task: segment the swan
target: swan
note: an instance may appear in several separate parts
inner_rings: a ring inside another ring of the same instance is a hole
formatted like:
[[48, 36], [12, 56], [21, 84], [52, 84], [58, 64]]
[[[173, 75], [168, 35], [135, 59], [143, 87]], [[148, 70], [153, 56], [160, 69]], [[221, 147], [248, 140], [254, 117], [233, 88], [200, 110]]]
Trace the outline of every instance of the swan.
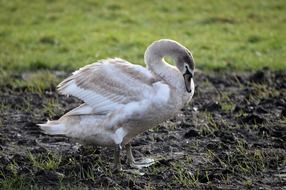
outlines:
[[[145, 166], [149, 166], [149, 163], [136, 163], [132, 153], [130, 141], [137, 135], [163, 122], [177, 114], [191, 99], [194, 93], [194, 60], [190, 51], [185, 47], [176, 41], [168, 39], [162, 39], [152, 43], [147, 48], [144, 55], [144, 60], [147, 67], [133, 64], [125, 60], [118, 58], [110, 58], [82, 67], [60, 83], [57, 87], [60, 94], [67, 95], [71, 95], [81, 99], [84, 103], [78, 107], [64, 114], [60, 119], [53, 121], [48, 121], [44, 124], [38, 124], [44, 133], [51, 135], [64, 135], [78, 140], [83, 143], [115, 147], [114, 160], [114, 168], [117, 170], [122, 170], [120, 158], [122, 148], [125, 146], [126, 150], [128, 163], [132, 166], [140, 168]], [[175, 66], [168, 64], [163, 58], [167, 56], [170, 57], [176, 62]]]

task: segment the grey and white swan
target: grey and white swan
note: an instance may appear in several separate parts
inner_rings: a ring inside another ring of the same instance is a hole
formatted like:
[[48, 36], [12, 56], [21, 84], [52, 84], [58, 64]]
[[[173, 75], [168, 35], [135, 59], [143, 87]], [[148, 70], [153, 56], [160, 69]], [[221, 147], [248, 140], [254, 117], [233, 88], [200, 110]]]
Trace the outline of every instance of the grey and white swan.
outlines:
[[[146, 50], [144, 56], [144, 60], [147, 67], [136, 65], [122, 59], [116, 58], [101, 60], [97, 62], [83, 67], [76, 71], [58, 85], [58, 90], [61, 94], [74, 96], [82, 100], [83, 104], [63, 115], [60, 119], [42, 124], [38, 124], [45, 133], [51, 135], [64, 135], [79, 140], [80, 142], [104, 146], [111, 146], [115, 147], [114, 161], [116, 169], [121, 170], [121, 165], [120, 156], [122, 148], [126, 147], [128, 163], [132, 166], [136, 167], [144, 164], [135, 162], [131, 149], [130, 141], [139, 134], [169, 119], [177, 114], [191, 99], [194, 93], [194, 60], [190, 51], [185, 47], [174, 40], [166, 39], [162, 39], [152, 43]], [[175, 66], [168, 64], [163, 57], [167, 56], [171, 58], [175, 61]]]

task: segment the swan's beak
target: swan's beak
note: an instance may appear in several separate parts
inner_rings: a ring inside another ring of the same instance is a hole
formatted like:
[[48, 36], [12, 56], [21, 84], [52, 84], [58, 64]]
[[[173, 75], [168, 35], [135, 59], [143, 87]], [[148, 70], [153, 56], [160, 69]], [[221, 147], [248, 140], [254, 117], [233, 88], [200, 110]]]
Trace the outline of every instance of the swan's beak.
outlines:
[[193, 79], [193, 74], [191, 73], [187, 67], [186, 66], [186, 71], [183, 75], [184, 79], [187, 92], [190, 93], [192, 92], [191, 83], [192, 77]]

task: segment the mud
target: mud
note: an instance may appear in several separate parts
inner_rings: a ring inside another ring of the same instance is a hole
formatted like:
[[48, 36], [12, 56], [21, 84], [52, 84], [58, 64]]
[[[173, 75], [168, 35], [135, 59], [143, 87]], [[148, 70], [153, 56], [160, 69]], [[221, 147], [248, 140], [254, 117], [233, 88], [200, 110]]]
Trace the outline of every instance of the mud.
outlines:
[[[186, 106], [178, 116], [135, 138], [132, 143], [135, 157], [156, 157], [160, 160], [153, 166], [142, 171], [146, 174], [141, 176], [125, 173], [112, 173], [113, 150], [100, 147], [82, 146], [63, 136], [48, 136], [41, 133], [35, 123], [42, 123], [47, 119], [56, 119], [69, 110], [80, 104], [80, 100], [70, 97], [60, 96], [55, 91], [55, 87], [51, 86], [42, 93], [35, 93], [24, 87], [15, 88], [10, 85], [1, 86], [0, 99], [0, 189], [41, 188], [47, 188], [56, 189], [61, 187], [70, 188], [81, 188], [91, 189], [95, 188], [140, 189], [169, 189], [173, 188], [184, 189], [282, 189], [286, 187], [286, 88], [286, 73], [281, 71], [271, 71], [266, 68], [255, 72], [234, 73], [227, 71], [221, 71], [209, 73], [197, 72], [195, 77], [196, 81], [196, 92], [190, 105]], [[121, 162], [126, 170], [127, 165], [124, 157]]]

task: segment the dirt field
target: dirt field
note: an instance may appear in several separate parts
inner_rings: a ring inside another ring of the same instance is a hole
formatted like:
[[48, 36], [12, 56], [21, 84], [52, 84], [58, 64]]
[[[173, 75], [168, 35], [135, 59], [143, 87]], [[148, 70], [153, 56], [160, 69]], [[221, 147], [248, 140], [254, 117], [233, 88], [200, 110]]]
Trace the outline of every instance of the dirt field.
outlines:
[[[232, 73], [227, 71], [210, 73], [196, 72], [196, 91], [191, 104], [185, 107], [180, 115], [139, 136], [132, 143], [135, 157], [155, 157], [160, 160], [154, 165], [141, 171], [146, 174], [142, 176], [125, 173], [112, 173], [113, 150], [100, 147], [81, 146], [64, 137], [58, 136], [48, 136], [41, 133], [36, 124], [44, 122], [47, 118], [56, 119], [69, 110], [80, 104], [79, 100], [69, 97], [60, 96], [55, 91], [55, 86], [46, 89], [43, 94], [36, 93], [25, 87], [15, 88], [9, 85], [1, 85], [0, 101], [0, 189], [39, 189], [44, 188], [79, 189], [108, 188], [121, 189], [244, 189], [282, 189], [286, 187], [286, 73], [279, 71], [275, 72], [265, 69], [254, 72]], [[121, 160], [124, 168], [128, 168], [125, 157]], [[24, 76], [19, 74], [14, 76], [20, 78]]]

